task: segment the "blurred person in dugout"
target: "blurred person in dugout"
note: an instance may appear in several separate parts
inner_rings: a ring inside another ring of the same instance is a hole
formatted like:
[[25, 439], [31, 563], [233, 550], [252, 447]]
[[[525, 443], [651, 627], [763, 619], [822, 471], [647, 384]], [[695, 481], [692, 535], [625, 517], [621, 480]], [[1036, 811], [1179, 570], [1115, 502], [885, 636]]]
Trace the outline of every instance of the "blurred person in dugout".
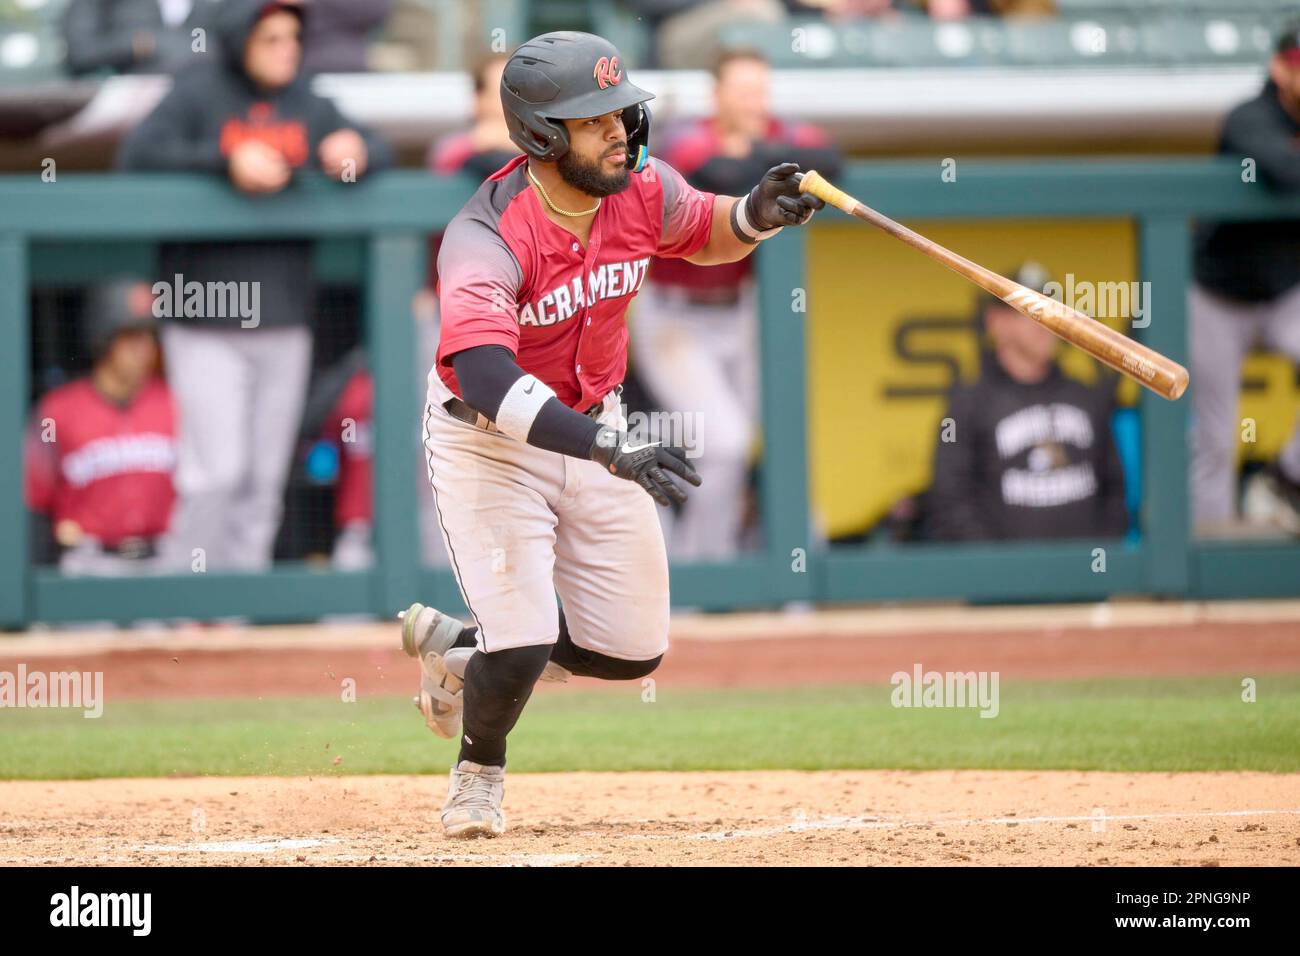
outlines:
[[429, 150], [426, 163], [430, 171], [440, 175], [451, 175], [462, 172], [479, 180], [485, 179], [519, 154], [519, 149], [510, 138], [503, 111], [500, 88], [502, 74], [509, 55], [504, 52], [482, 55], [472, 66], [471, 75], [473, 85], [472, 122], [468, 128], [448, 134], [433, 143]]
[[[283, 506], [283, 492], [299, 426], [310, 367], [314, 289], [310, 240], [260, 240], [163, 243], [159, 251], [161, 281], [154, 285], [154, 313], [163, 319], [162, 341], [181, 424], [177, 490], [181, 501], [161, 560], [174, 569], [190, 568], [201, 559], [206, 569], [257, 570], [269, 565]], [[349, 123], [331, 102], [312, 93], [300, 67], [303, 5], [261, 0], [223, 0], [216, 26], [223, 54], [219, 61], [179, 76], [170, 93], [123, 143], [118, 164], [128, 170], [205, 172], [228, 178], [236, 189], [255, 197], [278, 193], [302, 172], [319, 172], [347, 184], [390, 162], [384, 143]]]
[[337, 457], [333, 514], [336, 535], [331, 557], [332, 565], [341, 570], [361, 570], [371, 567], [374, 561], [373, 534], [373, 377], [367, 366], [364, 351], [358, 347], [343, 358], [336, 369], [321, 378], [315, 387], [325, 389], [332, 401], [322, 420], [309, 409], [306, 424], [319, 423], [319, 438], [332, 448]]
[[214, 38], [205, 34], [211, 25], [220, 0], [71, 0], [63, 14], [61, 25], [66, 49], [65, 65], [69, 73], [76, 76], [107, 70], [117, 73], [174, 73], [215, 53]]
[[[1196, 234], [1195, 279], [1188, 300], [1193, 414], [1191, 489], [1194, 523], [1201, 534], [1228, 530], [1237, 521], [1237, 444], [1243, 428], [1238, 416], [1242, 363], [1252, 346], [1262, 345], [1300, 361], [1300, 221], [1265, 221], [1203, 224]], [[1287, 194], [1300, 193], [1300, 23], [1286, 29], [1269, 64], [1269, 76], [1260, 94], [1230, 111], [1221, 131], [1219, 154], [1254, 162], [1259, 187]], [[1300, 535], [1300, 426], [1299, 422], [1276, 461], [1247, 488], [1246, 503], [1249, 516], [1267, 519]]]
[[[939, 431], [928, 508], [930, 536], [941, 540], [964, 541], [1027, 539], [1118, 538], [1124, 535], [1127, 523], [1122, 466], [1111, 429], [1114, 379], [1107, 375], [1098, 386], [1089, 386], [1065, 376], [1056, 360], [1059, 342], [1049, 331], [992, 296], [981, 295], [981, 319], [992, 348], [981, 353], [981, 374], [975, 383], [954, 385]], [[1013, 278], [1026, 287], [1042, 291], [1051, 278], [1037, 263], [1025, 263]]]
[[[679, 560], [721, 559], [737, 553], [741, 536], [750, 456], [756, 434], [758, 406], [758, 306], [751, 258], [720, 266], [697, 266], [682, 260], [654, 260], [630, 324], [631, 353], [636, 372], [659, 409], [681, 414], [684, 429], [689, 415], [700, 454], [692, 460], [704, 480], [675, 517], [666, 509], [661, 513], [670, 555]], [[741, 195], [772, 166], [791, 161], [835, 178], [841, 157], [818, 128], [773, 118], [770, 109], [770, 67], [760, 53], [740, 50], [724, 53], [714, 66], [714, 115], [669, 130], [658, 153], [697, 189], [728, 195]]]
[[157, 542], [167, 529], [174, 501], [173, 477], [176, 461], [176, 416], [170, 392], [158, 373], [159, 358], [150, 286], [142, 280], [118, 279], [93, 288], [87, 295], [83, 318], [84, 335], [93, 363], [90, 374], [50, 391], [38, 402], [25, 440], [24, 477], [26, 503], [35, 516], [34, 554], [57, 558], [60, 569], [66, 574], [118, 576], [146, 573], [153, 568]]

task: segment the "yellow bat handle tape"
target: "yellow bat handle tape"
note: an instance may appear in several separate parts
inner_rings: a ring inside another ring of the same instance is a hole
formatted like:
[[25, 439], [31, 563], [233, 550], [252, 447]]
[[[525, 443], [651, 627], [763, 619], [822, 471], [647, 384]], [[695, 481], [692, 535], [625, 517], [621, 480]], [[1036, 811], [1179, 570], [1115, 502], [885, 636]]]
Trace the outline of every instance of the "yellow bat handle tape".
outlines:
[[852, 215], [854, 208], [858, 205], [857, 201], [822, 177], [814, 170], [810, 170], [802, 174], [800, 181], [800, 192], [810, 193], [828, 204], [840, 209]]

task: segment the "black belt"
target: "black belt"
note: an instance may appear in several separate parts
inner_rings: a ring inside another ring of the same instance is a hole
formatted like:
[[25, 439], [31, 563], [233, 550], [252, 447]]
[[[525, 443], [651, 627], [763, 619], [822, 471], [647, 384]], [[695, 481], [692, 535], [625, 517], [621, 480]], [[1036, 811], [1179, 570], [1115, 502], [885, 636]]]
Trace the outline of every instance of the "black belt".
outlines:
[[[444, 407], [451, 416], [466, 423], [494, 432], [498, 431], [497, 425], [458, 397], [453, 397], [444, 403]], [[582, 413], [594, 419], [598, 419], [603, 409], [605, 403], [601, 400]], [[615, 388], [616, 393], [621, 394], [622, 386], [620, 385]]]

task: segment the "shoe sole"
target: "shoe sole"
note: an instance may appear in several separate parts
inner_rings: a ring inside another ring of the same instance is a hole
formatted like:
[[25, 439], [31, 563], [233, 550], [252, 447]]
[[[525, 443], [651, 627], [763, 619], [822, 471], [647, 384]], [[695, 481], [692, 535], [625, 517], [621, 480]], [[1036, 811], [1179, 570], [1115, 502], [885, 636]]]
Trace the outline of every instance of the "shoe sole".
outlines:
[[425, 610], [425, 606], [419, 603], [412, 603], [407, 610], [399, 615], [402, 622], [402, 643], [403, 651], [409, 656], [418, 660], [420, 656], [413, 632], [415, 624], [421, 611]]
[[[458, 710], [454, 710], [449, 714], [441, 718], [445, 723], [440, 722], [439, 716], [433, 713], [433, 708], [440, 703], [430, 696], [422, 689], [420, 693], [413, 697], [413, 703], [424, 719], [426, 725], [435, 735], [448, 740], [458, 737], [462, 727], [462, 713]], [[429, 704], [427, 711], [425, 705], [426, 696]]]
[[[406, 655], [420, 662], [423, 674], [425, 661], [421, 656], [414, 632], [415, 626], [422, 612], [426, 610], [426, 606], [418, 602], [411, 605], [398, 615], [402, 623], [402, 649]], [[452, 739], [460, 734], [461, 719], [458, 713], [447, 729], [437, 725], [437, 719], [430, 716], [430, 712], [426, 712], [422, 698], [426, 695], [423, 690], [413, 698], [413, 703], [424, 719], [427, 727], [436, 735], [444, 739]], [[450, 675], [446, 671], [444, 655], [431, 654], [427, 657], [432, 659], [432, 666], [436, 668], [436, 673], [427, 676], [441, 687]], [[433, 611], [435, 626], [444, 615], [435, 609], [428, 609]], [[439, 702], [431, 698], [430, 707]]]

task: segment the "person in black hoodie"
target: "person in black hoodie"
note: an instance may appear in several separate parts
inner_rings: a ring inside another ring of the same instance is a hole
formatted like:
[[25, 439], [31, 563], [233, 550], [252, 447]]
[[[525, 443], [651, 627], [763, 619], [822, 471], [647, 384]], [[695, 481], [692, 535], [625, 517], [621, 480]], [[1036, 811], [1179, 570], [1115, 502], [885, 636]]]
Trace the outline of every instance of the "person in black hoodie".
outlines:
[[[178, 404], [181, 424], [177, 487], [180, 498], [164, 557], [166, 566], [189, 567], [202, 555], [206, 568], [256, 570], [269, 565], [310, 368], [314, 303], [310, 240], [164, 242], [159, 251], [161, 280], [153, 288], [170, 382]], [[125, 170], [204, 172], [228, 177], [235, 188], [249, 194], [273, 194], [285, 188], [300, 174], [314, 171], [348, 183], [390, 162], [389, 151], [381, 141], [349, 124], [331, 102], [312, 93], [300, 69], [303, 9], [296, 3], [259, 0], [224, 0], [216, 24], [222, 57], [178, 76], [171, 92], [123, 143], [118, 164]]]
[[[980, 378], [974, 383], [953, 388], [936, 447], [929, 519], [932, 537], [954, 541], [1104, 538], [1122, 537], [1126, 529], [1123, 471], [1110, 428], [1112, 401], [1109, 388], [1087, 386], [1064, 375], [1056, 361], [1057, 340], [1044, 328], [992, 297], [984, 299], [983, 320], [994, 348], [984, 355]], [[1024, 264], [1015, 279], [1023, 285], [1041, 290], [1047, 283], [1046, 273], [1034, 263]]]
[[[1300, 362], [1300, 220], [1202, 224], [1196, 237], [1195, 280], [1188, 299], [1193, 413], [1191, 488], [1194, 521], [1202, 533], [1220, 528], [1236, 519], [1236, 461], [1241, 367], [1249, 349], [1259, 342]], [[1300, 192], [1300, 23], [1285, 29], [1269, 65], [1269, 78], [1259, 95], [1231, 110], [1223, 124], [1219, 154], [1252, 161], [1262, 188], [1293, 195]], [[1300, 424], [1273, 463], [1259, 476], [1266, 496], [1274, 499], [1273, 517], [1284, 526], [1300, 533]]]

